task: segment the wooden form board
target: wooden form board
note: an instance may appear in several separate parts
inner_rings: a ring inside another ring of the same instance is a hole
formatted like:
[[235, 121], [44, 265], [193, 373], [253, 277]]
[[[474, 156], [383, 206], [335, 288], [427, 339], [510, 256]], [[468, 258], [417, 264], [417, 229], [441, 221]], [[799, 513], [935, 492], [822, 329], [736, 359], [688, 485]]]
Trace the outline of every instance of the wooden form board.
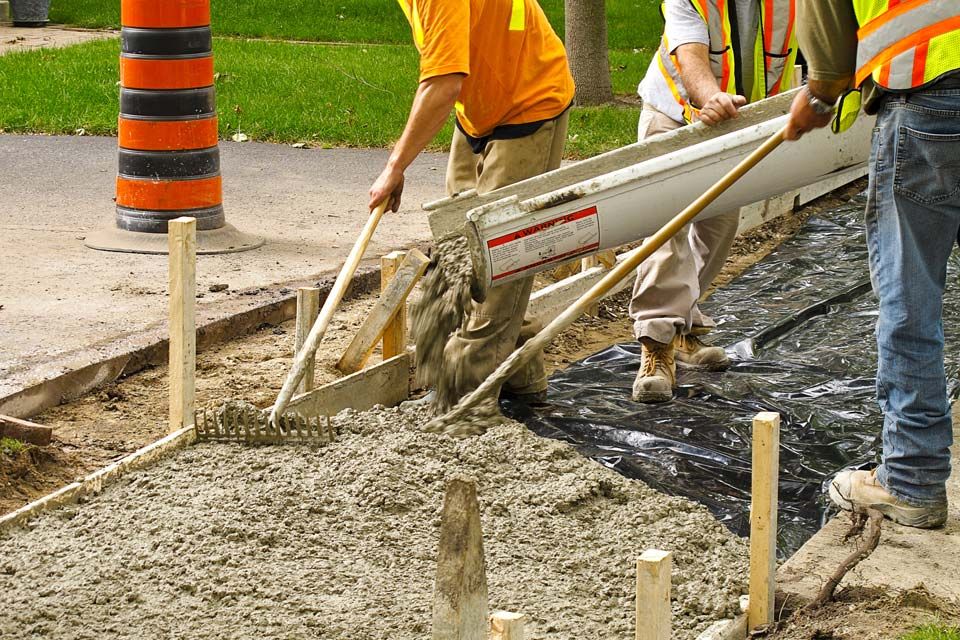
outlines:
[[748, 621], [750, 630], [773, 623], [775, 611], [774, 605], [778, 511], [779, 443], [780, 417], [778, 413], [764, 412], [757, 414], [753, 421], [752, 448], [752, 495], [751, 508], [749, 598]]
[[[407, 342], [407, 306], [405, 303], [400, 305], [384, 330], [382, 338], [382, 347], [383, 359], [386, 360], [402, 353], [406, 350]], [[385, 295], [400, 270], [407, 255], [404, 251], [394, 251], [381, 258], [381, 294]]]
[[[320, 289], [316, 287], [302, 287], [297, 290], [297, 298], [294, 353], [299, 353], [304, 344], [309, 333], [319, 314], [320, 298]], [[313, 390], [315, 386], [315, 357], [310, 359], [306, 365], [303, 378], [298, 387], [298, 392], [303, 393]]]
[[405, 307], [408, 296], [425, 272], [429, 263], [429, 258], [415, 248], [407, 252], [396, 273], [338, 362], [337, 369], [345, 373], [355, 373], [362, 368], [400, 309]]
[[330, 415], [334, 415], [347, 408], [363, 411], [377, 405], [394, 406], [407, 399], [410, 391], [410, 372], [412, 360], [409, 354], [405, 353], [356, 373], [293, 398], [287, 407], [287, 411], [295, 411], [307, 417]]
[[0, 415], [0, 438], [4, 437], [13, 439], [39, 446], [46, 446], [50, 444], [52, 437], [52, 428], [16, 418], [10, 416]]
[[172, 452], [185, 447], [195, 440], [195, 431], [192, 425], [167, 436], [137, 451], [130, 455], [54, 492], [0, 518], [0, 533], [22, 525], [30, 519], [43, 512], [57, 507], [75, 502], [81, 498], [99, 493], [109, 484], [115, 481], [127, 473], [145, 466], [168, 455]]
[[170, 397], [169, 420], [169, 431], [174, 432], [193, 423], [195, 404], [196, 330], [195, 312], [196, 294], [196, 219], [188, 217], [182, 217], [168, 222], [169, 262], [169, 393]]

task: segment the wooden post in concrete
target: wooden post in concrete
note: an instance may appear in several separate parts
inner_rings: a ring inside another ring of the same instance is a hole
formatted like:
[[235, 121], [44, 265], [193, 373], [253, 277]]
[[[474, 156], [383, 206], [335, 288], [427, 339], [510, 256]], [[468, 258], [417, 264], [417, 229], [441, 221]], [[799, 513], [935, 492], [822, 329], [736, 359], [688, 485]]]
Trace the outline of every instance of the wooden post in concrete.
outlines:
[[[315, 322], [319, 312], [320, 298], [320, 289], [315, 287], [302, 287], [297, 289], [296, 325], [294, 354], [299, 353], [305, 342], [306, 338]], [[297, 393], [305, 393], [314, 389], [315, 381], [315, 356], [306, 364], [304, 376], [297, 389]]]
[[[430, 262], [428, 257], [415, 248], [407, 252], [370, 313], [336, 365], [337, 370], [347, 374], [351, 374], [361, 370], [372, 353], [380, 339], [384, 338], [384, 359], [406, 352], [406, 308], [409, 295], [426, 270]], [[391, 329], [394, 333], [390, 340], [386, 340], [387, 334]], [[403, 318], [402, 326], [397, 324], [397, 320], [402, 314]], [[398, 354], [390, 354], [391, 349], [398, 349]]]
[[479, 507], [475, 481], [455, 477], [448, 484], [443, 506], [434, 597], [432, 632], [432, 640], [487, 640], [488, 622], [488, 597]]
[[764, 412], [756, 415], [753, 421], [752, 452], [752, 485], [749, 594], [748, 629], [752, 630], [773, 623], [775, 610], [774, 605], [777, 538], [778, 506], [779, 444], [780, 414], [771, 412]]
[[169, 429], [171, 433], [193, 424], [195, 404], [196, 337], [195, 316], [196, 278], [196, 219], [189, 217], [181, 217], [168, 222], [169, 272], [169, 395], [170, 402]]
[[523, 614], [501, 611], [496, 611], [491, 616], [491, 629], [490, 640], [524, 640], [525, 636], [525, 622], [526, 618]]
[[672, 634], [671, 586], [672, 556], [670, 552], [651, 549], [646, 551], [637, 559], [636, 586], [636, 640], [671, 640]]
[[[407, 337], [407, 315], [406, 304], [403, 304], [385, 330], [382, 339], [383, 360], [387, 360], [401, 353], [406, 349]], [[395, 277], [402, 263], [406, 256], [406, 252], [400, 251], [394, 251], [381, 258], [381, 293], [386, 292], [391, 282]]]

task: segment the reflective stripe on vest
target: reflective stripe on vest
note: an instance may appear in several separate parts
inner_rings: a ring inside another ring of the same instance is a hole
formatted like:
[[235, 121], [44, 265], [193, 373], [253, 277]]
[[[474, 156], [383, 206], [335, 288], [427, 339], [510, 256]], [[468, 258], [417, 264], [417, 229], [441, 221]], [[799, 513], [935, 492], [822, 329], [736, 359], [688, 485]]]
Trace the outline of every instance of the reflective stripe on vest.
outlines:
[[684, 120], [689, 123], [699, 118], [699, 110], [690, 104], [689, 97], [679, 76], [679, 63], [675, 57], [669, 53], [670, 47], [666, 35], [664, 33], [657, 55], [658, 65], [669, 89], [674, 98], [682, 108]]
[[795, 39], [796, 5], [794, 1], [787, 2], [787, 7], [778, 6], [776, 0], [763, 0], [761, 11], [761, 28], [763, 32], [763, 55], [761, 61], [765, 84], [765, 96], [772, 96], [791, 86], [797, 47]]
[[[791, 87], [796, 53], [795, 29], [796, 17], [795, 0], [760, 0], [761, 18], [757, 35], [754, 56], [754, 89], [748, 98], [753, 101], [779, 93]], [[725, 93], [737, 94], [736, 58], [733, 47], [740, 44], [732, 42], [732, 32], [729, 11], [737, 9], [730, 0], [689, 0], [708, 26], [711, 68], [720, 87]], [[671, 55], [669, 46], [664, 35], [658, 54], [658, 64], [669, 88], [682, 108], [687, 122], [692, 122], [691, 114], [699, 113], [689, 102], [689, 98], [680, 79], [680, 66], [676, 55]]]
[[513, 0], [509, 31], [523, 31], [525, 28], [525, 13], [526, 11], [525, 0]]
[[[406, 18], [413, 28], [415, 43], [418, 48], [422, 47], [425, 40], [425, 36], [421, 20], [420, 19], [416, 0], [397, 0]], [[512, 0], [511, 15], [509, 25], [509, 31], [525, 31], [526, 0]]]
[[856, 84], [860, 85], [871, 75], [878, 84], [888, 89], [903, 90], [919, 87], [942, 74], [960, 67], [960, 4], [955, 0], [915, 0], [896, 3], [890, 0], [885, 7], [867, 6], [867, 2], [859, 0], [858, 19], [864, 22], [858, 32], [858, 50]]

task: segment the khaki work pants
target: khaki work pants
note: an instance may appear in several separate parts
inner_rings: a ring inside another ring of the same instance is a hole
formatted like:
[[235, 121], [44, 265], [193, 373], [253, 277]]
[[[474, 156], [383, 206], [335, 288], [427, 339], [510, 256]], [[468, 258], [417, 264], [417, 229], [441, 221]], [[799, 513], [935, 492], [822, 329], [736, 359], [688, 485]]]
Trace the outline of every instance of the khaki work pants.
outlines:
[[[732, 246], [739, 224], [739, 211], [733, 211], [690, 224], [674, 236], [639, 266], [629, 309], [637, 339], [647, 337], [662, 343], [670, 343], [677, 333], [702, 333], [703, 329], [716, 327], [715, 322], [699, 310], [698, 300], [721, 270]], [[642, 140], [653, 135], [677, 129], [683, 125], [653, 108], [644, 105], [638, 125], [638, 139]]]
[[[455, 387], [460, 398], [475, 389], [521, 344], [535, 334], [539, 328], [524, 317], [534, 281], [532, 277], [490, 288], [485, 302], [477, 305], [464, 326], [450, 338], [445, 348], [445, 359], [457, 359]], [[462, 133], [455, 129], [447, 170], [446, 186], [449, 196], [474, 188], [482, 194], [558, 168], [561, 162], [567, 131], [568, 117], [566, 113], [555, 120], [545, 124], [534, 134], [518, 139], [489, 141], [483, 153], [475, 154]], [[518, 371], [505, 385], [511, 391], [522, 394], [539, 392], [548, 388], [542, 353]]]

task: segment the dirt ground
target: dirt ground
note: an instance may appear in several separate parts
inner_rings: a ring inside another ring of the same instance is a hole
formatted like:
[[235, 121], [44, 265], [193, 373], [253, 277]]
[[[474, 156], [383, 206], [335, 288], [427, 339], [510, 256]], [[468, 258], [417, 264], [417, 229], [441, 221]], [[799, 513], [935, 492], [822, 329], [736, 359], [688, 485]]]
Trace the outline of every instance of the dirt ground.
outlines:
[[[54, 442], [43, 450], [21, 454], [17, 459], [0, 456], [0, 513], [9, 512], [129, 453], [167, 434], [167, 375], [165, 367], [156, 367], [136, 374], [71, 403], [47, 411], [31, 420], [55, 428]], [[273, 403], [291, 363], [294, 334], [293, 320], [277, 326], [263, 326], [256, 333], [215, 347], [197, 355], [197, 407], [211, 406], [232, 398], [242, 399], [264, 408]], [[584, 316], [553, 342], [545, 353], [549, 373], [613, 344], [633, 339], [627, 308], [629, 291], [602, 302], [598, 317]], [[738, 238], [730, 258], [713, 286], [724, 285], [796, 232], [810, 214], [835, 206], [864, 187], [857, 183], [814, 202], [794, 215], [779, 218]], [[316, 379], [318, 386], [340, 377], [334, 366], [377, 298], [370, 295], [347, 301], [337, 313], [318, 353]], [[375, 352], [372, 361], [381, 359]]]
[[950, 626], [960, 624], [960, 610], [956, 605], [939, 600], [920, 587], [898, 594], [892, 594], [882, 590], [853, 587], [839, 590], [835, 600], [811, 613], [797, 613], [790, 617], [791, 602], [779, 602], [784, 620], [774, 632], [754, 636], [771, 640], [889, 640], [897, 638], [921, 625], [935, 623]]

